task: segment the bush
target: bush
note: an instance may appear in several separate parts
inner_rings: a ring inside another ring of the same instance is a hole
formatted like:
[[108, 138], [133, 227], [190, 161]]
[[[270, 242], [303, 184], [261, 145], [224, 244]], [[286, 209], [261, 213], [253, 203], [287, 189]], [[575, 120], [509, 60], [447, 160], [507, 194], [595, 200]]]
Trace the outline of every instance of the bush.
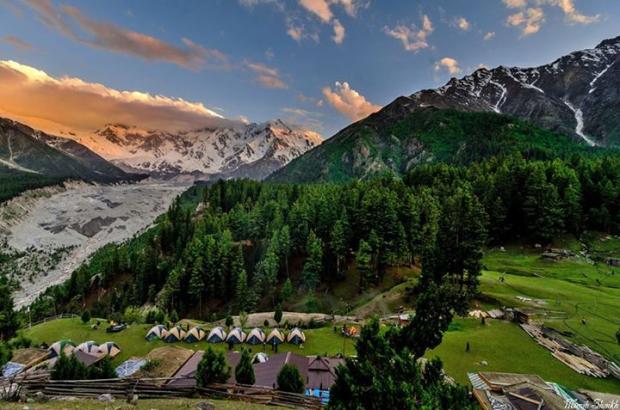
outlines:
[[305, 384], [303, 379], [298, 369], [293, 365], [285, 364], [282, 368], [278, 374], [277, 378], [278, 390], [287, 392], [296, 393], [303, 393], [305, 388]]
[[21, 333], [20, 333], [15, 337], [9, 341], [9, 346], [13, 349], [28, 348], [32, 346], [32, 340]]
[[175, 311], [177, 310], [173, 310], [170, 314], [169, 318], [172, 323], [175, 324], [179, 321], [179, 317], [177, 312]]
[[616, 333], [616, 339], [619, 345], [620, 343], [620, 328]]
[[196, 376], [196, 380], [199, 387], [204, 387], [214, 383], [225, 383], [230, 376], [231, 369], [227, 364], [223, 353], [219, 352], [214, 352], [212, 348], [209, 347], [198, 365]]
[[96, 364], [88, 368], [87, 378], [92, 380], [105, 379], [112, 379], [118, 377], [115, 371], [110, 358], [106, 357], [100, 361]]
[[11, 359], [12, 355], [11, 347], [6, 343], [0, 341], [0, 367], [4, 365], [6, 363]]
[[91, 319], [91, 315], [89, 310], [84, 310], [82, 313], [81, 318], [82, 322], [86, 324], [86, 323], [90, 322]]
[[147, 360], [145, 364], [141, 367], [141, 369], [148, 372], [153, 370], [161, 364], [161, 361], [158, 359], [155, 359], [151, 360]]
[[274, 321], [279, 325], [283, 317], [283, 314], [282, 309], [280, 305], [277, 305], [274, 314]]
[[69, 358], [62, 351], [52, 370], [51, 375], [51, 380], [83, 380], [87, 378], [88, 370], [73, 354]]
[[128, 306], [125, 310], [123, 314], [123, 321], [130, 324], [133, 323], [142, 323], [142, 313], [139, 307]]
[[255, 376], [252, 364], [252, 359], [250, 353], [248, 349], [242, 349], [240, 361], [235, 369], [235, 376], [237, 384], [253, 385], [255, 382]]
[[225, 321], [225, 323], [226, 327], [230, 328], [234, 323], [232, 316], [228, 315], [227, 314]]

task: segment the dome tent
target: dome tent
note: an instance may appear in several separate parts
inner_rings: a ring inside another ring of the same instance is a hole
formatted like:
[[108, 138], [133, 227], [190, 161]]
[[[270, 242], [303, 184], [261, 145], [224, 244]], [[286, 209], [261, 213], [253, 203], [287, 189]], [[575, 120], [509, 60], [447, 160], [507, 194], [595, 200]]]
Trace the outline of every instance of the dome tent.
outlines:
[[186, 333], [181, 326], [178, 325], [168, 331], [166, 336], [165, 336], [164, 340], [169, 343], [179, 342], [185, 338]]
[[286, 339], [284, 335], [278, 328], [272, 330], [269, 334], [266, 339], [266, 343], [270, 345], [278, 345], [284, 343]]
[[206, 335], [206, 332], [201, 327], [197, 326], [189, 330], [185, 336], [184, 340], [189, 343], [195, 343], [200, 341], [204, 339]]
[[287, 339], [288, 343], [296, 344], [300, 344], [304, 343], [306, 339], [305, 335], [302, 330], [296, 327], [288, 334]]
[[110, 341], [102, 344], [99, 346], [98, 353], [102, 355], [109, 356], [111, 359], [117, 356], [121, 351], [121, 350], [118, 345], [114, 342]]
[[58, 357], [63, 353], [68, 356], [72, 353], [75, 348], [75, 344], [70, 340], [61, 340], [52, 344], [48, 349], [51, 358]]
[[254, 328], [249, 332], [245, 341], [246, 343], [254, 345], [261, 344], [265, 342], [265, 333], [259, 328]]
[[255, 354], [252, 360], [252, 363], [255, 364], [260, 363], [264, 363], [268, 361], [269, 360], [269, 356], [265, 353], [263, 352], [259, 352]]
[[167, 335], [167, 331], [164, 325], [158, 325], [154, 326], [147, 332], [147, 333], [145, 337], [147, 341], [151, 341], [159, 339], [164, 339]]
[[75, 349], [75, 350], [90, 354], [96, 354], [98, 351], [99, 346], [93, 341], [87, 341], [78, 345]]
[[234, 328], [228, 335], [226, 338], [226, 342], [228, 343], [237, 344], [243, 343], [245, 341], [246, 335], [241, 328]]
[[222, 327], [216, 327], [210, 331], [208, 337], [207, 336], [207, 341], [211, 343], [219, 343], [224, 342], [227, 336], [226, 333]]

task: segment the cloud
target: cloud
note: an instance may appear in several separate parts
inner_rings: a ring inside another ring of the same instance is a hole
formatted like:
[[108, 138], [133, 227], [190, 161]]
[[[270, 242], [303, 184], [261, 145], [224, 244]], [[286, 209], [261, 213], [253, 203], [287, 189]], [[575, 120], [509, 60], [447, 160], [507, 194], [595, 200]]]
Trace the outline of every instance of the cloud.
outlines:
[[435, 71], [439, 72], [440, 70], [445, 69], [452, 75], [460, 74], [461, 70], [458, 61], [453, 58], [449, 57], [444, 57], [435, 64]]
[[24, 0], [35, 11], [39, 19], [49, 27], [58, 31], [79, 42], [90, 46], [137, 57], [147, 60], [156, 60], [176, 64], [183, 67], [193, 69], [199, 69], [205, 66], [222, 67], [228, 67], [227, 56], [218, 50], [205, 48], [186, 38], [181, 38], [182, 46], [173, 45], [151, 36], [123, 28], [111, 23], [96, 21], [83, 14], [80, 10], [75, 7], [69, 6], [55, 7], [50, 0]]
[[383, 107], [371, 103], [362, 95], [355, 90], [351, 88], [347, 82], [335, 82], [335, 87], [333, 91], [330, 87], [323, 87], [322, 92], [327, 102], [329, 102], [334, 108], [352, 121], [356, 121], [366, 117], [371, 114], [381, 109]]
[[314, 105], [317, 107], [322, 107], [324, 104], [324, 100], [317, 98], [310, 97], [303, 94], [298, 94], [297, 97], [298, 100], [305, 103], [309, 103]]
[[253, 71], [259, 75], [255, 80], [265, 88], [284, 89], [288, 88], [287, 84], [283, 82], [280, 78], [278, 69], [271, 67], [265, 65], [260, 63], [246, 62], [245, 65], [247, 68]]
[[333, 24], [333, 26], [334, 34], [332, 38], [335, 43], [338, 44], [342, 44], [344, 40], [345, 36], [345, 29], [339, 21], [338, 19], [334, 19]]
[[0, 61], [0, 115], [12, 118], [48, 132], [70, 131], [78, 133], [89, 133], [108, 123], [121, 123], [147, 128], [170, 130], [185, 130], [208, 126], [235, 126], [236, 122], [228, 120], [198, 102], [190, 102], [183, 99], [151, 94], [143, 92], [117, 90], [98, 83], [87, 82], [81, 79], [72, 77], [63, 77], [55, 78], [40, 70], [14, 61]]
[[582, 24], [591, 24], [600, 21], [600, 15], [588, 16], [581, 13], [577, 10], [574, 4], [574, 0], [537, 0], [541, 3], [559, 7], [565, 15], [567, 20], [571, 23]]
[[578, 11], [575, 6], [575, 0], [503, 0], [503, 2], [509, 9], [521, 9], [507, 17], [507, 25], [521, 28], [524, 36], [537, 33], [545, 22], [545, 14], [542, 6], [558, 7], [564, 13], [566, 20], [569, 24], [591, 24], [600, 21], [600, 14], [592, 16], [585, 15]]
[[325, 0], [299, 0], [299, 4], [308, 11], [312, 13], [320, 19], [324, 23], [329, 23], [333, 16], [329, 3]]
[[527, 0], [502, 0], [506, 7], [511, 8], [524, 8], [527, 4]]
[[468, 31], [471, 27], [471, 23], [464, 17], [459, 17], [455, 20], [454, 24], [455, 26], [464, 31]]
[[528, 8], [508, 16], [506, 23], [510, 26], [519, 27], [522, 31], [523, 36], [531, 35], [539, 31], [542, 25], [545, 21], [545, 15], [542, 8]]
[[287, 123], [304, 128], [322, 132], [324, 129], [324, 125], [321, 120], [322, 114], [318, 112], [309, 111], [304, 109], [299, 108], [295, 108], [285, 107], [280, 110], [287, 115], [285, 119]]
[[32, 49], [33, 47], [31, 44], [22, 39], [15, 36], [8, 35], [8, 36], [3, 37], [2, 40], [8, 44], [22, 51], [28, 51]]
[[385, 26], [384, 29], [385, 34], [401, 41], [405, 50], [417, 52], [421, 49], [428, 48], [429, 46], [427, 39], [430, 34], [434, 31], [433, 24], [427, 15], [423, 15], [423, 21], [422, 28], [418, 29], [413, 25], [411, 26], [399, 25], [393, 28]]
[[495, 32], [487, 32], [484, 36], [484, 40], [487, 41], [488, 41], [494, 38], [496, 34]]

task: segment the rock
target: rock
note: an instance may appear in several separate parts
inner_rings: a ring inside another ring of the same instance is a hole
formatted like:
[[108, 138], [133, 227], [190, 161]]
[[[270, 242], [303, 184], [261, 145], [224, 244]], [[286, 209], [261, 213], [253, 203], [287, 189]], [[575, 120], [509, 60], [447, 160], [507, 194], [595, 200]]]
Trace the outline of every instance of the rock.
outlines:
[[49, 401], [48, 400], [48, 398], [43, 392], [39, 391], [34, 394], [33, 397], [35, 401], [40, 403]]
[[199, 402], [195, 407], [201, 410], [215, 410], [215, 406], [211, 403], [209, 402]]
[[138, 403], [138, 395], [136, 394], [130, 394], [129, 396], [128, 394], [127, 403], [128, 403], [132, 405], [137, 405]]
[[111, 394], [107, 393], [97, 396], [99, 401], [108, 402], [114, 402], [115, 399], [114, 398]]

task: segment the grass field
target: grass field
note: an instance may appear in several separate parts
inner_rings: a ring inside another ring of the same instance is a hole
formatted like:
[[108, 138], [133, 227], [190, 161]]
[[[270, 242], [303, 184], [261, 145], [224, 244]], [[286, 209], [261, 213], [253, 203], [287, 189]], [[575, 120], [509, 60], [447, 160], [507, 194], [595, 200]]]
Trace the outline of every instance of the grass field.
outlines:
[[[440, 346], [427, 354], [429, 358], [438, 356], [443, 360], [446, 372], [460, 383], [468, 385], [467, 373], [478, 371], [494, 371], [537, 374], [547, 381], [556, 382], [572, 389], [583, 389], [620, 394], [620, 381], [612, 379], [598, 379], [578, 374], [554, 358], [550, 352], [537, 344], [519, 327], [515, 324], [503, 321], [487, 320], [484, 326], [478, 319], [458, 319], [451, 325], [451, 329], [444, 336], [444, 340]], [[470, 352], [465, 351], [467, 342], [470, 342]], [[488, 365], [482, 365], [481, 361], [486, 361]]]
[[44, 403], [29, 404], [26, 406], [22, 403], [11, 403], [0, 401], [0, 408], [4, 410], [22, 410], [27, 407], [33, 410], [108, 410], [112, 409], [119, 410], [157, 410], [180, 409], [196, 409], [197, 404], [205, 401], [213, 404], [216, 409], [221, 410], [260, 410], [273, 408], [268, 406], [237, 401], [194, 399], [166, 399], [164, 400], [139, 400], [137, 406], [127, 404], [120, 400], [110, 403], [106, 403], [95, 400], [59, 401], [55, 401]]
[[[79, 318], [69, 318], [56, 320], [40, 324], [25, 330], [24, 334], [31, 339], [37, 345], [43, 342], [49, 344], [62, 339], [69, 339], [77, 344], [84, 341], [93, 340], [98, 343], [113, 341], [117, 343], [121, 349], [121, 353], [114, 360], [115, 365], [131, 357], [145, 357], [148, 352], [156, 347], [169, 346], [177, 346], [195, 350], [206, 350], [210, 345], [214, 350], [225, 351], [228, 347], [226, 343], [211, 344], [204, 341], [193, 344], [182, 342], [168, 344], [160, 340], [151, 342], [146, 341], [144, 337], [152, 325], [132, 325], [127, 329], [119, 333], [107, 334], [103, 328], [92, 330], [89, 325], [83, 324]], [[286, 343], [279, 346], [278, 352], [286, 352], [290, 351], [304, 355], [328, 355], [332, 356], [344, 352], [347, 356], [354, 352], [354, 340], [344, 337], [339, 333], [334, 333], [333, 328], [325, 327], [323, 328], [305, 330], [306, 342], [302, 347]], [[270, 347], [243, 345], [243, 347], [250, 348], [255, 352], [266, 350], [268, 352], [272, 351]]]

